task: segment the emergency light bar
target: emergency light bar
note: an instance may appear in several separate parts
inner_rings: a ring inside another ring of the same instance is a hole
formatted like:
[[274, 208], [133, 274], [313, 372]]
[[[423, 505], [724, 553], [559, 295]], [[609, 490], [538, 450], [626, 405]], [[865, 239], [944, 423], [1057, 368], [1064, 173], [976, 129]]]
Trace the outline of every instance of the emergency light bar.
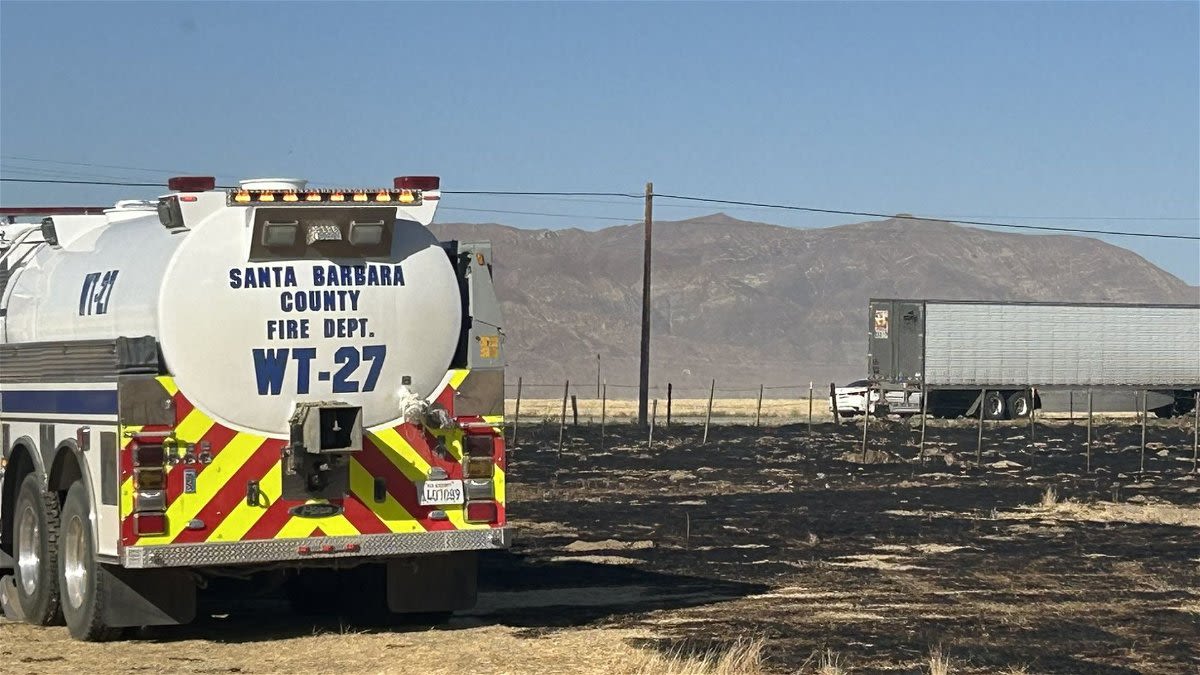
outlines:
[[420, 205], [423, 200], [422, 190], [404, 189], [381, 189], [366, 189], [307, 190], [302, 191], [267, 189], [236, 189], [227, 191], [227, 204], [231, 206], [274, 204], [300, 205], [363, 204], [385, 204]]

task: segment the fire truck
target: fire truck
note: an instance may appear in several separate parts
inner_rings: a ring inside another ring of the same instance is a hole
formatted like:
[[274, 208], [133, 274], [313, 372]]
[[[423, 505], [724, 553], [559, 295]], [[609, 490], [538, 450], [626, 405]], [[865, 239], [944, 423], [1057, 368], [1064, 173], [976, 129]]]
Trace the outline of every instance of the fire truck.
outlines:
[[303, 179], [258, 179], [219, 189], [212, 177], [173, 177], [166, 195], [154, 201], [125, 200], [105, 209], [0, 209], [0, 413], [0, 602], [7, 617], [42, 626], [64, 622], [76, 640], [112, 640], [126, 627], [183, 624], [195, 618], [198, 589], [223, 576], [268, 575], [303, 610], [332, 600], [374, 603], [385, 612], [443, 614], [474, 605], [479, 551], [507, 547], [503, 426], [504, 383], [501, 317], [492, 282], [492, 248], [485, 242], [439, 241], [428, 228], [440, 199], [439, 178], [408, 175], [380, 189], [310, 189]]

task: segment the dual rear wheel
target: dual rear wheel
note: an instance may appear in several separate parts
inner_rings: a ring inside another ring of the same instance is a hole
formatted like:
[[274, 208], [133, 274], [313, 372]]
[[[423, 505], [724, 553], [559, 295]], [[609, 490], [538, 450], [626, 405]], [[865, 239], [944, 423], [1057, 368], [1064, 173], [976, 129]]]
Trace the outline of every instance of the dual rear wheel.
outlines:
[[1019, 419], [1028, 418], [1033, 408], [1029, 391], [1021, 390], [1012, 393], [1006, 397], [1002, 391], [988, 391], [983, 401], [984, 413], [985, 418], [990, 420]]
[[43, 490], [38, 475], [31, 473], [21, 483], [16, 506], [15, 537], [15, 571], [18, 600], [27, 622], [37, 625], [52, 625], [65, 622], [72, 637], [83, 640], [101, 641], [116, 638], [121, 630], [106, 625], [103, 620], [106, 575], [101, 575], [91, 526], [90, 505], [86, 489], [80, 482], [73, 483], [60, 507], [57, 494]]

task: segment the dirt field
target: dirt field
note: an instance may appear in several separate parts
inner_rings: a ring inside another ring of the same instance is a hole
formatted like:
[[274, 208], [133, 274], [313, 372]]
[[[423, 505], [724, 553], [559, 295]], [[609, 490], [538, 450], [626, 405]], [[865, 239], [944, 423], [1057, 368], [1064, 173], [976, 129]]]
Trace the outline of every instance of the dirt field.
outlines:
[[[290, 616], [279, 597], [247, 593], [211, 601], [208, 618], [191, 627], [147, 631], [122, 642], [91, 646], [65, 640], [65, 630], [0, 624], [0, 672], [413, 672], [433, 673], [890, 672], [1027, 673], [1195, 673], [1200, 671], [1200, 476], [1191, 474], [1191, 425], [1152, 420], [1144, 473], [1138, 474], [1140, 429], [1127, 421], [1098, 424], [1092, 474], [1084, 474], [1082, 425], [1041, 426], [1032, 445], [1025, 426], [992, 422], [985, 431], [983, 467], [974, 466], [976, 431], [972, 424], [943, 424], [928, 428], [929, 458], [916, 462], [916, 431], [901, 422], [872, 425], [867, 465], [861, 462], [861, 426], [820, 424], [810, 438], [804, 425], [764, 428], [716, 426], [702, 448], [696, 426], [657, 430], [652, 451], [630, 427], [609, 428], [604, 451], [594, 427], [575, 430], [559, 458], [557, 424], [525, 426], [510, 465], [511, 511], [520, 534], [512, 551], [485, 558], [480, 606], [440, 627], [381, 625], [353, 616], [306, 619]], [[718, 664], [714, 655], [740, 645], [738, 661]]]

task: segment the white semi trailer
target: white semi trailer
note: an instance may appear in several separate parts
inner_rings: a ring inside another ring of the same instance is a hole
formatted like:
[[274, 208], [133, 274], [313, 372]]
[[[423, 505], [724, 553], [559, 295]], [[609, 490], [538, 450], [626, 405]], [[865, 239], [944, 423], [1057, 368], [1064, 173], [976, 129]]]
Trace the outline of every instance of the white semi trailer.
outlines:
[[891, 412], [920, 412], [922, 395], [929, 414], [946, 418], [975, 413], [980, 403], [987, 418], [1023, 417], [1039, 405], [1036, 389], [1122, 388], [1148, 391], [1146, 408], [1162, 417], [1191, 412], [1200, 383], [1200, 305], [1111, 304], [872, 299], [869, 304], [868, 377], [880, 389], [906, 391], [909, 409], [892, 408]]

